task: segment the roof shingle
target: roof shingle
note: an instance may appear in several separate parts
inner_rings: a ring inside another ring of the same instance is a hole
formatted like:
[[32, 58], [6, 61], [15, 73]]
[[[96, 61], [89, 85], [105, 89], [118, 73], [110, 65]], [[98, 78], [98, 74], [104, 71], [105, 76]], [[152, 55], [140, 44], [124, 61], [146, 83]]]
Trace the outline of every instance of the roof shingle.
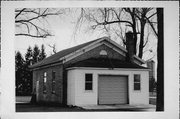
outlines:
[[61, 58], [67, 55], [80, 49], [100, 39], [96, 39], [96, 40], [91, 41], [81, 44], [77, 46], [72, 47], [72, 48], [65, 49], [49, 57], [48, 57], [41, 61], [36, 63], [37, 64], [34, 64], [28, 67], [31, 68], [36, 68], [42, 66], [43, 66], [54, 63], [61, 62], [60, 59]]

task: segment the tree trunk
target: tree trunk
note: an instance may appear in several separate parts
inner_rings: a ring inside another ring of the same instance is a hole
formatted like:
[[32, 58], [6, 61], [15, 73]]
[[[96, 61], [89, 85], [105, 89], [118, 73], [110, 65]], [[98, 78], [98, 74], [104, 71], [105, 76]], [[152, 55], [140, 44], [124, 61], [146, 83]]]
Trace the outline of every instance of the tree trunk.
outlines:
[[132, 25], [133, 32], [134, 38], [133, 36], [134, 44], [134, 53], [136, 56], [136, 47], [137, 41], [137, 37], [136, 24], [135, 15], [133, 14], [135, 14], [133, 9], [133, 13], [130, 13], [132, 18], [133, 26]]
[[145, 21], [143, 19], [141, 22], [141, 30], [140, 39], [139, 52], [138, 57], [141, 58], [142, 58], [143, 54], [143, 49], [144, 45], [143, 47], [144, 43], [144, 35]]
[[163, 8], [157, 8], [157, 13], [158, 29], [158, 37], [157, 52], [157, 61], [158, 59], [157, 63], [158, 61], [157, 68], [157, 96], [156, 107], [156, 111], [163, 111], [164, 109], [164, 70], [163, 72], [164, 66], [163, 67], [164, 63], [164, 51], [163, 53], [164, 48], [163, 45], [164, 41], [164, 37], [163, 28], [164, 30], [163, 23]]

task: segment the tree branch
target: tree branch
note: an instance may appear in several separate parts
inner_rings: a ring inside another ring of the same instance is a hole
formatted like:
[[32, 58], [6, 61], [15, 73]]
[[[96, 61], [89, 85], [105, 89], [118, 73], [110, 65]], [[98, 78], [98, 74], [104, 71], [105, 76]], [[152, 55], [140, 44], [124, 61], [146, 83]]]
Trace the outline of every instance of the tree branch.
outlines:
[[22, 22], [21, 24], [24, 24], [27, 28], [28, 29], [28, 33], [30, 33], [30, 31], [29, 27], [26, 23]]
[[36, 17], [31, 18], [26, 20], [15, 20], [15, 23], [23, 22], [27, 22], [37, 19], [41, 17], [44, 17], [52, 15], [59, 15], [55, 13], [46, 13], [48, 14], [43, 14]]
[[23, 12], [26, 8], [23, 8], [23, 9], [19, 11], [20, 12], [16, 14], [15, 19]]
[[150, 20], [146, 18], [146, 19], [154, 32], [157, 38], [158, 34], [155, 29], [153, 25]]
[[122, 22], [127, 23], [131, 25], [133, 25], [131, 22], [123, 20], [117, 20], [119, 21], [114, 21], [106, 22], [98, 23], [98, 25], [105, 25], [109, 24], [118, 23]]
[[50, 34], [45, 34], [40, 36], [34, 35], [23, 33], [18, 33], [20, 34], [15, 34], [15, 36], [28, 36], [36, 38], [46, 38], [48, 36], [53, 36]]
[[155, 13], [151, 15], [148, 17], [146, 18], [149, 19], [158, 13], [156, 11]]
[[[16, 33], [16, 36], [21, 35], [33, 37], [40, 38], [44, 38], [48, 36], [52, 36], [49, 32], [49, 31], [44, 28], [44, 27], [37, 23], [40, 22], [38, 23], [44, 22], [44, 21], [47, 16], [58, 15], [63, 13], [64, 12], [56, 11], [50, 11], [49, 8], [43, 9], [40, 8], [38, 9], [22, 8], [24, 9], [16, 9], [15, 12], [16, 12], [15, 21], [16, 26], [18, 27], [18, 23], [20, 27], [20, 25], [26, 25], [27, 29], [24, 30], [26, 30], [25, 32], [21, 31], [19, 32], [21, 33]], [[36, 32], [37, 33], [35, 36], [35, 33], [31, 33], [31, 29], [29, 28], [33, 27], [32, 32]]]
[[57, 53], [56, 49], [56, 45], [54, 43], [53, 46], [49, 44], [48, 45], [49, 47], [53, 49], [53, 53], [56, 54]]

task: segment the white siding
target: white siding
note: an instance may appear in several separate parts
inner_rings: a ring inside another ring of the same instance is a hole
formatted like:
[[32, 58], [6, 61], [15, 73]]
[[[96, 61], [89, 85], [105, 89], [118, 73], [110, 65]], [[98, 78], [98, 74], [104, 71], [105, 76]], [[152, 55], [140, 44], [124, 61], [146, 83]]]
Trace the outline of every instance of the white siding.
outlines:
[[[128, 90], [129, 104], [149, 104], [149, 80], [148, 71], [139, 70], [128, 70], [118, 69], [114, 70], [102, 69], [94, 69], [88, 68], [90, 69], [84, 68], [78, 68], [74, 69], [69, 69], [68, 74], [68, 104], [73, 105], [78, 105], [76, 106], [84, 105], [99, 104], [97, 103], [98, 95], [98, 79], [99, 75], [104, 75], [102, 74], [111, 75], [127, 75], [128, 77], [128, 85], [129, 83]], [[93, 90], [91, 91], [85, 91], [85, 73], [92, 73], [93, 75]], [[141, 76], [141, 90], [139, 91], [134, 91], [133, 86], [134, 86], [133, 77], [134, 74], [140, 74]]]
[[73, 71], [68, 71], [67, 82], [67, 104], [70, 105], [75, 105], [75, 78], [73, 77], [75, 74], [75, 72]]

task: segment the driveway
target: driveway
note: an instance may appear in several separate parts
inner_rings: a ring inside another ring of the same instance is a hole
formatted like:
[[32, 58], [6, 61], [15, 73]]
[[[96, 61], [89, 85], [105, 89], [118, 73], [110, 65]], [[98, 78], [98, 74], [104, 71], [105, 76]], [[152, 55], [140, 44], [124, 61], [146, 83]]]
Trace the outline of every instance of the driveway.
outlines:
[[150, 105], [134, 105], [124, 104], [122, 105], [90, 105], [82, 106], [82, 108], [90, 111], [155, 111], [156, 106], [154, 105], [148, 104]]

